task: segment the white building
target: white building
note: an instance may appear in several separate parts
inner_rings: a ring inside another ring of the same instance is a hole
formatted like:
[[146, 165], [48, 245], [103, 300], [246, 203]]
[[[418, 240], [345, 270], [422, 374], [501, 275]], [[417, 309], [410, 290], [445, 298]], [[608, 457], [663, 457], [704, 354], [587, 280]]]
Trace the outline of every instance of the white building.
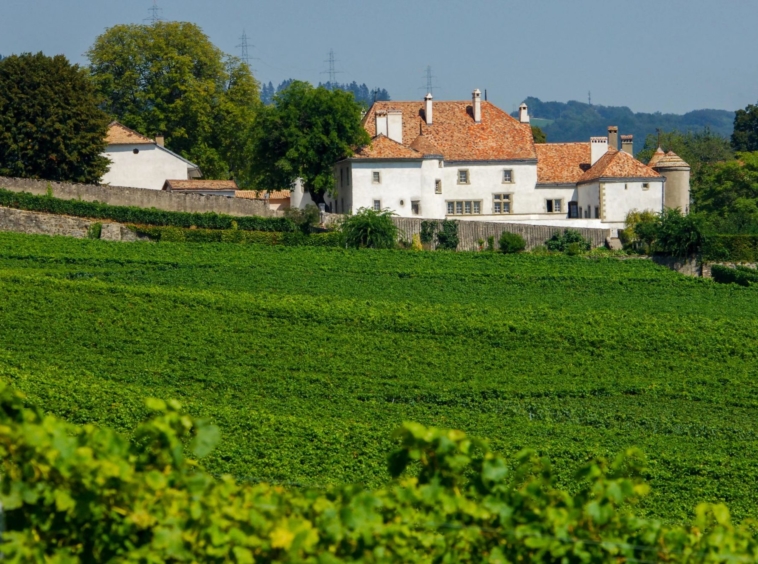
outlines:
[[185, 180], [201, 178], [202, 174], [198, 166], [167, 149], [163, 145], [163, 137], [158, 137], [154, 140], [144, 136], [116, 122], [112, 122], [109, 128], [107, 138], [108, 145], [104, 154], [111, 162], [109, 170], [101, 179], [101, 183], [121, 187], [130, 187], [161, 190], [167, 180]]
[[[469, 219], [553, 225], [621, 227], [629, 210], [661, 211], [670, 198], [665, 198], [665, 176], [632, 157], [632, 136], [622, 136], [622, 150], [618, 150], [618, 128], [609, 127], [609, 137], [593, 138], [587, 143], [534, 144], [527, 107], [522, 103], [517, 119], [482, 99], [477, 89], [469, 102], [434, 102], [430, 94], [421, 102], [376, 102], [366, 114], [363, 125], [373, 140], [370, 145], [358, 149], [353, 156], [335, 164], [335, 191], [324, 198], [331, 212], [340, 213], [354, 212], [361, 208], [390, 209], [401, 217]], [[688, 199], [689, 184], [687, 175], [686, 194], [675, 200]], [[680, 179], [677, 190], [684, 191], [684, 182]]]

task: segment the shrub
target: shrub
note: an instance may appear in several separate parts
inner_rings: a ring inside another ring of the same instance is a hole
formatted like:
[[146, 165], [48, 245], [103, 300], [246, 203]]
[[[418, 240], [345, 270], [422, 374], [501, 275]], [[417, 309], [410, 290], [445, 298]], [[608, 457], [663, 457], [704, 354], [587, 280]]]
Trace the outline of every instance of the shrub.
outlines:
[[295, 224], [287, 218], [275, 217], [259, 217], [253, 216], [235, 217], [212, 213], [195, 213], [166, 211], [153, 208], [142, 208], [131, 206], [115, 206], [97, 202], [88, 202], [77, 200], [66, 200], [45, 196], [38, 196], [23, 192], [17, 193], [0, 188], [0, 205], [11, 208], [95, 219], [104, 219], [124, 223], [187, 228], [194, 227], [212, 229], [232, 229], [234, 223], [238, 229], [250, 231], [268, 231], [287, 232], [296, 230]]
[[320, 221], [320, 212], [318, 207], [312, 203], [302, 209], [296, 208], [291, 208], [285, 211], [285, 217], [294, 223], [301, 232], [307, 235], [313, 231], [316, 225], [318, 225]]
[[419, 251], [423, 250], [419, 234], [414, 234], [412, 237], [411, 249], [415, 251]]
[[425, 220], [421, 222], [420, 235], [420, 242], [423, 244], [430, 244], [434, 241], [434, 237], [439, 225], [438, 226], [438, 222], [434, 221]]
[[88, 229], [87, 236], [90, 239], [100, 239], [102, 231], [102, 223], [92, 223]]
[[459, 243], [458, 230], [458, 225], [456, 221], [444, 220], [441, 224], [440, 229], [436, 235], [438, 248], [445, 250], [449, 250], [456, 251]]
[[544, 244], [548, 251], [567, 252], [570, 245], [574, 244], [570, 251], [574, 254], [589, 251], [591, 247], [590, 241], [584, 239], [578, 231], [570, 229], [565, 229], [563, 233], [556, 233]]
[[397, 245], [398, 233], [398, 228], [392, 220], [393, 212], [387, 209], [379, 211], [362, 207], [355, 215], [347, 215], [342, 221], [341, 228], [347, 246], [355, 248], [371, 248], [384, 249], [393, 248]]
[[227, 243], [296, 246], [339, 247], [343, 246], [342, 234], [338, 232], [313, 233], [306, 235], [299, 231], [291, 232], [272, 232], [229, 230], [185, 229], [175, 227], [130, 225], [128, 227], [138, 234], [160, 242]]
[[704, 239], [698, 218], [693, 215], [683, 215], [679, 209], [666, 209], [660, 215], [654, 231], [655, 239], [653, 247], [656, 252], [677, 257], [684, 257], [692, 255], [700, 251]]
[[495, 250], [495, 237], [493, 236], [488, 236], [487, 241], [487, 251], [492, 252], [496, 251]]
[[758, 235], [743, 234], [735, 235], [709, 235], [703, 238], [702, 256], [703, 260], [722, 261], [749, 262], [758, 262]]
[[501, 235], [499, 241], [499, 247], [501, 252], [505, 254], [509, 254], [521, 252], [526, 248], [526, 242], [520, 235], [505, 231]]

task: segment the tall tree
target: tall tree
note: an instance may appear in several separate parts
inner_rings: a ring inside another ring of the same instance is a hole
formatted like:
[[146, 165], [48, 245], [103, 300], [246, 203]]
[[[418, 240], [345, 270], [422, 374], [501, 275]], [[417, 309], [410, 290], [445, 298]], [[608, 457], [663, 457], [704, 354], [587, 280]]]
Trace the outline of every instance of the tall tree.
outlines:
[[291, 186], [297, 178], [302, 178], [305, 187], [316, 202], [323, 202], [324, 193], [334, 188], [333, 167], [336, 161], [351, 155], [354, 147], [368, 143], [370, 140], [361, 123], [362, 110], [351, 94], [340, 90], [329, 90], [323, 87], [315, 88], [307, 82], [294, 81], [285, 89], [275, 95], [273, 105], [264, 107], [259, 116], [253, 161], [253, 165], [257, 186], [261, 189], [273, 190]]
[[695, 210], [706, 215], [717, 230], [724, 232], [749, 232], [758, 233], [758, 152], [738, 153], [738, 159], [713, 165], [705, 168], [698, 189], [693, 194], [695, 201]]
[[109, 161], [103, 156], [109, 116], [98, 107], [99, 99], [84, 70], [70, 64], [64, 56], [49, 57], [39, 53], [7, 57], [0, 60], [0, 175], [87, 183], [98, 182], [107, 169]]
[[758, 151], [758, 105], [748, 105], [745, 109], [739, 110], [735, 113], [734, 127], [734, 131], [732, 135], [732, 146], [737, 151]]
[[167, 147], [198, 164], [206, 177], [224, 179], [233, 177], [242, 185], [249, 184], [249, 172], [245, 156], [250, 148], [256, 112], [260, 104], [258, 85], [246, 63], [220, 52], [196, 24], [180, 22], [158, 22], [151, 25], [119, 25], [111, 28], [98, 38], [87, 54], [90, 61], [92, 80], [105, 100], [103, 108], [122, 123], [146, 135], [164, 134]]
[[661, 132], [660, 136], [652, 134], [646, 137], [644, 147], [637, 154], [638, 159], [645, 163], [649, 161], [659, 144], [664, 151], [673, 151], [681, 157], [697, 172], [701, 166], [733, 159], [734, 154], [727, 138], [712, 132], [708, 127], [694, 132], [690, 131], [684, 133], [676, 130]]
[[547, 143], [547, 137], [543, 130], [539, 126], [531, 126], [533, 137], [535, 143]]

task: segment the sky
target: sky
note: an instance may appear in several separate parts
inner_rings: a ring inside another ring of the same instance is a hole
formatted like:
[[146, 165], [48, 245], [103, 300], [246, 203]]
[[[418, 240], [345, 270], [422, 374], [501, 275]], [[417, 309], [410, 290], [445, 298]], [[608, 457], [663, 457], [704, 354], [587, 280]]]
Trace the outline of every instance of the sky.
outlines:
[[[328, 80], [328, 54], [333, 49], [338, 81], [365, 83], [370, 87], [386, 88], [394, 100], [421, 99], [425, 93], [427, 66], [432, 68], [435, 99], [469, 99], [474, 88], [487, 89], [489, 100], [510, 112], [528, 95], [547, 101], [587, 100], [589, 91], [594, 104], [630, 107], [633, 111], [682, 113], [705, 108], [734, 110], [758, 102], [758, 33], [758, 0], [217, 0], [156, 0], [163, 19], [198, 23], [220, 49], [239, 56], [242, 31], [248, 36], [251, 65], [258, 80], [277, 84], [288, 77], [316, 82]], [[123, 23], [144, 24], [154, 0], [0, 0], [0, 55], [33, 51], [66, 55], [72, 62], [87, 64], [85, 53], [97, 36], [111, 26]]]

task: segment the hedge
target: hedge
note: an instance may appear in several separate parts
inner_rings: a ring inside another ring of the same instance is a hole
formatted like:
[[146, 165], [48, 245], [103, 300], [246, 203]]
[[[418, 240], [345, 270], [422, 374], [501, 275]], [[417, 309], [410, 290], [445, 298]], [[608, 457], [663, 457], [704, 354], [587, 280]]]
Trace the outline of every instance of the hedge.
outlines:
[[301, 232], [273, 232], [208, 229], [188, 229], [166, 226], [127, 225], [129, 228], [139, 235], [148, 237], [157, 241], [174, 242], [215, 243], [221, 242], [232, 243], [296, 246], [329, 247], [339, 247], [344, 246], [344, 239], [340, 232], [315, 233], [306, 235]]
[[732, 268], [721, 265], [713, 265], [711, 271], [713, 279], [717, 282], [726, 284], [735, 283], [744, 286], [758, 285], [758, 270], [745, 267]]
[[707, 261], [758, 262], [758, 235], [752, 234], [736, 234], [734, 235], [714, 235], [706, 237], [702, 249], [702, 260]]
[[0, 188], [0, 206], [24, 210], [95, 219], [109, 220], [124, 223], [189, 228], [193, 227], [209, 229], [236, 229], [247, 231], [292, 232], [297, 230], [293, 222], [286, 218], [267, 218], [254, 216], [238, 217], [217, 214], [212, 212], [200, 213], [176, 212], [130, 206], [115, 206], [98, 202], [90, 202], [60, 199], [49, 196], [38, 196], [24, 192], [14, 192]]

